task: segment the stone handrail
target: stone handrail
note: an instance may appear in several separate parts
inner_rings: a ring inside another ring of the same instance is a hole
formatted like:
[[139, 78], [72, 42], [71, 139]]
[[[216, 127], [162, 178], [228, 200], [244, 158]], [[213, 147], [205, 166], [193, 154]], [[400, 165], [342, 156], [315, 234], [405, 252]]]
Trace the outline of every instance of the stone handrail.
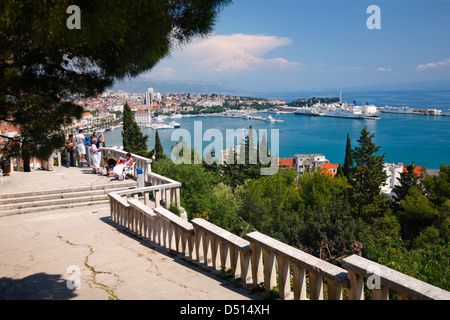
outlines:
[[[52, 171], [55, 165], [59, 167], [63, 165], [61, 161], [61, 150], [55, 150], [49, 158], [50, 159], [43, 160], [33, 157], [31, 159], [33, 164], [32, 167], [33, 171], [38, 169], [38, 162], [41, 168], [48, 171]], [[16, 171], [18, 172], [22, 171], [23, 164], [21, 162], [24, 160], [19, 156], [15, 157], [9, 157], [10, 165], [10, 174], [12, 174]], [[56, 159], [56, 165], [54, 163]]]
[[279, 294], [281, 298], [286, 299], [291, 297], [292, 293], [290, 287], [290, 264], [292, 264], [293, 280], [293, 299], [307, 299], [306, 288], [306, 270], [309, 271], [309, 292], [311, 300], [323, 300], [323, 283], [324, 277], [327, 281], [328, 293], [328, 300], [338, 300], [342, 299], [342, 288], [349, 288], [349, 283], [346, 270], [315, 257], [304, 252], [258, 232], [253, 232], [245, 236], [251, 242], [252, 256], [252, 268], [254, 284], [256, 285], [264, 280], [266, 290], [272, 290], [276, 285], [276, 276], [275, 259], [278, 264], [278, 272]]
[[347, 269], [351, 287], [353, 289], [349, 291], [349, 299], [356, 300], [364, 300], [364, 278], [366, 278], [368, 287], [372, 290], [372, 300], [389, 300], [389, 289], [397, 291], [399, 300], [408, 300], [412, 299], [425, 300], [450, 300], [450, 292], [444, 290], [421, 281], [389, 268], [356, 255], [351, 256], [343, 259], [342, 265]]
[[[208, 266], [212, 266], [215, 270], [222, 269], [230, 269], [233, 277], [240, 277], [246, 284], [251, 283], [251, 275], [249, 270], [251, 255], [250, 243], [247, 241], [201, 218], [197, 218], [190, 221], [194, 227], [194, 232], [195, 244], [198, 260]], [[220, 256], [220, 263], [218, 260]]]
[[194, 258], [193, 254], [194, 232], [192, 224], [174, 214], [163, 207], [154, 208], [150, 208], [140, 201], [136, 199], [127, 199], [114, 192], [109, 194], [111, 211], [111, 217], [112, 221], [149, 240], [170, 250], [173, 250], [181, 254]]
[[[132, 197], [136, 199], [141, 195], [144, 199], [144, 204], [148, 206], [152, 206], [156, 208], [161, 206], [161, 201], [163, 201], [167, 209], [170, 209], [171, 205], [173, 205], [180, 210], [180, 183], [174, 182], [160, 185], [156, 185], [142, 188], [136, 188], [118, 191], [116, 193], [117, 195], [125, 197]], [[153, 201], [150, 200], [150, 194], [154, 195], [153, 196]]]
[[[342, 263], [342, 268], [327, 262], [281, 242], [256, 231], [246, 235], [244, 239], [200, 218], [194, 219], [190, 222], [169, 211], [170, 206], [175, 204], [179, 210], [181, 183], [148, 171], [148, 180], [152, 185], [147, 187], [117, 191], [109, 194], [112, 221], [169, 250], [174, 251], [217, 271], [225, 269], [231, 270], [232, 277], [240, 277], [244, 283], [258, 286], [262, 283], [268, 292], [278, 285], [280, 299], [304, 299], [321, 300], [326, 297], [330, 300], [342, 300], [344, 288], [348, 293], [348, 300], [364, 300], [364, 278], [368, 278], [367, 285], [372, 291], [372, 300], [388, 299], [389, 289], [397, 291], [400, 299], [441, 299], [450, 300], [450, 293], [446, 291], [355, 255], [345, 258]], [[149, 199], [149, 193], [153, 193], [154, 202]], [[165, 208], [160, 205], [164, 199]], [[291, 292], [291, 274], [293, 290]], [[375, 288], [371, 287], [375, 279]]]
[[[248, 233], [244, 239], [200, 218], [196, 218], [189, 222], [162, 207], [151, 208], [139, 200], [136, 195], [144, 190], [152, 191], [162, 186], [158, 185], [150, 187], [109, 193], [112, 221], [169, 250], [175, 251], [215, 270], [230, 269], [234, 277], [240, 276], [244, 283], [256, 285], [263, 283], [267, 291], [271, 290], [278, 284], [280, 299], [308, 299], [307, 288], [308, 283], [310, 300], [324, 300], [324, 282], [326, 282], [328, 300], [343, 300], [343, 288], [348, 289], [348, 300], [363, 299], [363, 279], [379, 275], [381, 286], [380, 290], [374, 290], [372, 296], [374, 300], [387, 299], [387, 288], [399, 291], [399, 300], [408, 297], [414, 299], [450, 299], [450, 293], [355, 255], [342, 260], [343, 269], [258, 232]], [[293, 282], [293, 293], [290, 287], [291, 273]], [[179, 183], [169, 183], [168, 185], [179, 186]]]

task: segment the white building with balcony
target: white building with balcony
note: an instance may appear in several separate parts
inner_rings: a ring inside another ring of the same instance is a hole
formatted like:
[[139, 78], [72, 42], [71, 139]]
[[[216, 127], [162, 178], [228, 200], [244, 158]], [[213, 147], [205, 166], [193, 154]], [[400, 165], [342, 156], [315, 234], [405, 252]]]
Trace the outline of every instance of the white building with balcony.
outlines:
[[325, 158], [325, 155], [321, 154], [295, 154], [294, 159], [295, 163], [297, 167], [298, 174], [301, 175], [305, 172], [311, 171], [322, 167], [322, 165], [326, 163], [330, 163], [330, 161]]

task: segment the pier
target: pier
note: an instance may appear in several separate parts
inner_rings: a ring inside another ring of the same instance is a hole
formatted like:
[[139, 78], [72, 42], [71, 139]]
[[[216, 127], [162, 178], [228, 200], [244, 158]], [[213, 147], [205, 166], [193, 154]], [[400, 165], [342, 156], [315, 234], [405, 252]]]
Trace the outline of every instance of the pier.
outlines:
[[[251, 116], [249, 113], [247, 116], [235, 115], [231, 115], [215, 113], [213, 114], [203, 114], [195, 115], [193, 116], [212, 117], [225, 117], [241, 119], [253, 120], [268, 121], [268, 118], [265, 118], [261, 116]], [[282, 123], [286, 122], [283, 120], [277, 119], [273, 119], [269, 122], [280, 123]]]

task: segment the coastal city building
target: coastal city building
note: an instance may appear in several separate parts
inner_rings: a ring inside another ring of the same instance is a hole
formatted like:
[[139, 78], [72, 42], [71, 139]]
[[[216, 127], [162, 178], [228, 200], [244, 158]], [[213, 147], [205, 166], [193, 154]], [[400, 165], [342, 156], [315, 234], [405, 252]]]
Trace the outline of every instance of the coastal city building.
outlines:
[[[402, 172], [407, 172], [407, 168], [401, 163], [396, 164], [394, 163], [384, 163], [384, 170], [387, 175], [387, 178], [385, 184], [381, 189], [381, 193], [382, 193], [390, 197], [394, 197], [393, 189], [400, 184], [399, 180]], [[422, 177], [425, 169], [423, 166], [417, 166], [414, 168], [414, 172], [418, 177]]]
[[153, 88], [148, 88], [147, 92], [145, 94], [145, 105], [149, 108], [151, 108], [153, 102], [154, 96], [154, 92]]
[[297, 169], [297, 166], [294, 158], [280, 158], [279, 161], [279, 168], [286, 169], [284, 168]]
[[294, 159], [295, 159], [295, 163], [297, 167], [298, 174], [301, 175], [306, 172], [315, 170], [316, 169], [321, 168], [323, 164], [330, 163], [329, 160], [327, 160], [323, 154], [295, 154]]
[[326, 173], [333, 177], [337, 174], [337, 170], [339, 166], [338, 164], [324, 163], [321, 167], [322, 171], [323, 169], [325, 173]]
[[138, 110], [134, 115], [135, 122], [140, 126], [144, 126], [152, 124], [151, 123], [151, 115], [149, 111], [145, 110]]

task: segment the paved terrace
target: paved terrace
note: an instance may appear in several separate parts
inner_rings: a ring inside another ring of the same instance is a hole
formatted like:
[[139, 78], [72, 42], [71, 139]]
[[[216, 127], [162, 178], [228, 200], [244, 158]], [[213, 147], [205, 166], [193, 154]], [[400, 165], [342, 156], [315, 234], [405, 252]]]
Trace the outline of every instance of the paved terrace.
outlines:
[[[326, 262], [256, 231], [241, 238], [200, 218], [187, 221], [167, 210], [172, 206], [180, 208], [180, 183], [151, 172], [151, 160], [133, 155], [136, 168], [141, 168], [147, 185], [137, 189], [134, 180], [114, 181], [107, 177], [91, 174], [89, 168], [68, 168], [55, 166], [53, 171], [15, 172], [0, 183], [0, 227], [0, 299], [73, 299], [234, 300], [260, 299], [259, 295], [244, 289], [255, 285], [268, 291], [278, 287], [279, 299], [322, 300], [365, 300], [367, 290], [371, 290], [371, 299], [382, 300], [393, 298], [404, 300], [450, 300], [450, 293], [356, 255], [343, 259], [341, 267]], [[11, 200], [24, 200], [10, 195], [20, 192], [30, 194], [51, 190], [77, 188], [88, 190], [68, 192], [62, 195], [53, 191], [48, 195], [29, 196], [20, 206], [26, 206], [26, 211], [16, 212]], [[80, 288], [74, 290], [67, 287], [67, 279], [80, 279]], [[106, 155], [118, 157], [123, 156], [124, 151], [102, 148]], [[226, 281], [217, 276], [223, 267], [227, 270], [227, 275], [240, 281]], [[49, 203], [57, 204], [51, 211], [48, 207]], [[86, 197], [86, 191], [96, 195]], [[82, 202], [84, 207], [76, 207]]]
[[[203, 300], [207, 299], [228, 300], [259, 299], [257, 296], [234, 286], [231, 282], [223, 280], [175, 255], [170, 255], [167, 250], [147, 240], [138, 238], [111, 221], [109, 203], [94, 204], [88, 206], [35, 212], [26, 214], [0, 215], [0, 299], [45, 299], [104, 300], [108, 299], [135, 300], [141, 299], [164, 300]], [[123, 183], [104, 176], [91, 174], [89, 168], [68, 168], [55, 166], [53, 171], [36, 170], [30, 173], [14, 172], [9, 176], [4, 176], [0, 188], [0, 199], [4, 199], [7, 194], [26, 192], [31, 194], [37, 191], [61, 189], [85, 186], [91, 187]], [[80, 288], [72, 290], [68, 288], [66, 281], [78, 266], [81, 277]]]

